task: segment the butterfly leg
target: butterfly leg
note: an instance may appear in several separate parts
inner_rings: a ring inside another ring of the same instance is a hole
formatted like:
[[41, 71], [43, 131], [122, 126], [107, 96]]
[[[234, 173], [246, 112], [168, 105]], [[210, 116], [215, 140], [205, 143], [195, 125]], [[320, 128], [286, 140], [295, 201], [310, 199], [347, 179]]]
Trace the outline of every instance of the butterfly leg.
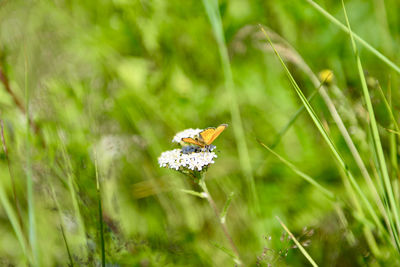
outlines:
[[207, 152], [211, 152], [217, 147], [215, 145], [209, 144], [211, 145], [206, 145], [203, 150], [203, 151]]

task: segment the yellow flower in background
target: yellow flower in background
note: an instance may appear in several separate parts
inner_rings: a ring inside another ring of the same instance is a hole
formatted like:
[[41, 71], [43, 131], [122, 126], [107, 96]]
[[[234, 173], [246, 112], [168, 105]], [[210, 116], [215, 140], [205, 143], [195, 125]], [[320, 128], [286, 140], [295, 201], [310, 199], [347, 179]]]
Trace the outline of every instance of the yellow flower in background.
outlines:
[[332, 83], [334, 79], [334, 75], [332, 70], [328, 69], [325, 69], [319, 72], [319, 78], [321, 82], [328, 85]]

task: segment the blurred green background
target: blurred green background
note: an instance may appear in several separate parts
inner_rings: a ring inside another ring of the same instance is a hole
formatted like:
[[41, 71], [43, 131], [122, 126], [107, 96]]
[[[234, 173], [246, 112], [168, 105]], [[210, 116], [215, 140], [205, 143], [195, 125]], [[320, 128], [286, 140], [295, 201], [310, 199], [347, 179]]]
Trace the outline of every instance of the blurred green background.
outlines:
[[[218, 3], [234, 82], [234, 88], [227, 88], [220, 53], [210, 20], [201, 1], [126, 0], [100, 1], [4, 1], [0, 2], [0, 63], [2, 78], [0, 89], [0, 117], [4, 123], [3, 133], [8, 154], [0, 150], [0, 176], [3, 200], [0, 209], [0, 266], [23, 266], [28, 264], [12, 226], [3, 198], [7, 198], [19, 218], [28, 251], [32, 250], [41, 266], [69, 266], [68, 249], [75, 266], [101, 266], [101, 244], [95, 162], [97, 158], [103, 208], [106, 262], [110, 266], [234, 266], [232, 259], [223, 249], [229, 246], [206, 200], [182, 193], [179, 189], [199, 190], [198, 186], [180, 173], [159, 167], [157, 159], [161, 152], [175, 148], [171, 141], [176, 132], [189, 128], [204, 128], [228, 122], [229, 127], [215, 142], [219, 157], [207, 172], [207, 184], [220, 210], [231, 192], [235, 194], [227, 216], [227, 223], [245, 266], [308, 266], [308, 261], [297, 248], [290, 249], [294, 244], [282, 235], [284, 231], [274, 216], [279, 216], [297, 237], [304, 241], [308, 252], [322, 266], [367, 266], [380, 263], [389, 266], [392, 258], [387, 255], [379, 260], [372, 255], [364, 239], [361, 224], [346, 204], [338, 210], [325, 196], [289, 169], [258, 143], [257, 139], [270, 146], [278, 134], [302, 105], [291, 86], [282, 67], [270, 49], [257, 24], [265, 25], [294, 48], [285, 50], [289, 68], [306, 96], [316, 89], [299, 62], [300, 56], [315, 75], [324, 69], [332, 69], [339, 91], [329, 91], [368, 167], [372, 161], [366, 113], [361, 95], [361, 89], [349, 36], [330, 22], [304, 0], [290, 1], [229, 0]], [[330, 152], [308, 115], [300, 115], [275, 148], [277, 152], [347, 202], [340, 173]], [[345, 0], [353, 30], [394, 62], [398, 62], [400, 2], [393, 0]], [[370, 81], [378, 79], [386, 94], [390, 83], [396, 112], [398, 112], [398, 85], [396, 75], [372, 54], [359, 45], [361, 58]], [[317, 95], [311, 102], [359, 181], [363, 180], [321, 97]], [[381, 128], [384, 148], [388, 146], [387, 131], [390, 121], [377, 92], [372, 84], [371, 95]], [[341, 1], [323, 0], [317, 3], [344, 23]], [[36, 241], [30, 242], [29, 204], [33, 200], [35, 217]], [[242, 125], [235, 118], [232, 97], [236, 100]], [[27, 127], [25, 109], [27, 101], [32, 125]], [[254, 203], [250, 181], [254, 178], [257, 198]], [[30, 176], [33, 181], [33, 199], [28, 192]], [[354, 244], [345, 239], [349, 231], [355, 236]], [[338, 214], [344, 215], [348, 224], [344, 225]], [[249, 153], [242, 152], [244, 144]]]

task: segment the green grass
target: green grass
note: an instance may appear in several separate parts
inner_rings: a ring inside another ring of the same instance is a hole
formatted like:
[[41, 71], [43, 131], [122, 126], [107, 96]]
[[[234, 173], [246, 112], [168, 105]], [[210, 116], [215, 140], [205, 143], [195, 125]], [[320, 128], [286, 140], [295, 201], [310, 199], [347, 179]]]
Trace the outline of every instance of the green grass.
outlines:
[[[327, 131], [313, 108], [310, 104], [307, 99], [304, 95], [287, 67], [283, 61], [280, 55], [274, 46], [271, 40], [263, 28], [261, 26], [261, 29], [266, 36], [267, 40], [274, 50], [280, 62], [285, 70], [288, 77], [292, 85], [303, 104], [309, 114], [315, 125], [318, 129], [331, 151], [339, 166], [344, 174], [347, 181], [353, 188], [349, 192], [349, 197], [353, 199], [357, 204], [361, 221], [366, 223], [367, 219], [365, 218], [359, 203], [362, 201], [373, 220], [379, 230], [386, 233], [383, 226], [380, 221], [378, 215], [374, 209], [372, 205], [368, 199], [345, 162], [342, 156], [336, 147], [332, 139], [329, 135]], [[368, 234], [368, 236], [372, 237], [372, 234]], [[366, 227], [370, 226], [366, 224]]]
[[318, 266], [312, 258], [307, 252], [301, 244], [296, 238], [290, 231], [287, 227], [279, 218], [280, 217], [276, 217], [279, 222], [284, 229], [286, 231], [297, 246], [305, 257], [306, 257], [310, 264], [314, 267]]
[[24, 69], [25, 107], [25, 116], [26, 138], [26, 186], [27, 198], [28, 214], [29, 244], [32, 251], [32, 260], [31, 262], [33, 266], [39, 266], [39, 255], [37, 242], [36, 229], [36, 220], [34, 195], [32, 171], [31, 154], [31, 130], [30, 97], [30, 92], [28, 86], [28, 59], [24, 47]]
[[374, 151], [378, 160], [378, 169], [380, 172], [385, 185], [385, 195], [387, 195], [389, 199], [389, 203], [392, 213], [389, 217], [391, 220], [391, 225], [393, 234], [395, 238], [396, 244], [398, 249], [400, 248], [399, 245], [398, 235], [400, 230], [400, 220], [398, 212], [397, 203], [394, 197], [393, 188], [390, 180], [386, 162], [379, 134], [378, 129], [377, 123], [366, 80], [360, 58], [355, 41], [354, 40], [346, 10], [343, 0], [342, 1], [343, 8], [345, 15], [346, 21], [350, 35], [351, 40], [353, 49], [356, 56], [357, 67], [361, 83], [364, 98], [367, 108], [370, 120], [370, 125], [373, 137]]
[[258, 200], [249, 153], [241, 116], [238, 103], [229, 57], [223, 30], [222, 22], [218, 5], [218, 1], [214, 0], [203, 0], [203, 2], [215, 36], [217, 40], [218, 48], [220, 55], [222, 68], [225, 80], [225, 86], [230, 108], [231, 118], [232, 123], [235, 127], [233, 129], [238, 150], [239, 159], [243, 173], [243, 176], [248, 180], [249, 194], [251, 197], [250, 207], [255, 208], [256, 211], [260, 213]]
[[[396, 0], [298, 1], [176, 1], [44, 1], [28, 3], [18, 0], [0, 2], [0, 119], [2, 148], [0, 154], [0, 266], [230, 266], [236, 263], [245, 266], [391, 266], [399, 265], [400, 232], [399, 129], [399, 58], [395, 48], [399, 46], [400, 4]], [[208, 169], [206, 180], [199, 184], [179, 172], [159, 167], [157, 159], [161, 153], [179, 147], [170, 141], [176, 133], [185, 129], [217, 126], [222, 123], [230, 125], [214, 142], [218, 156]], [[318, 74], [327, 69], [334, 75], [328, 79]]]

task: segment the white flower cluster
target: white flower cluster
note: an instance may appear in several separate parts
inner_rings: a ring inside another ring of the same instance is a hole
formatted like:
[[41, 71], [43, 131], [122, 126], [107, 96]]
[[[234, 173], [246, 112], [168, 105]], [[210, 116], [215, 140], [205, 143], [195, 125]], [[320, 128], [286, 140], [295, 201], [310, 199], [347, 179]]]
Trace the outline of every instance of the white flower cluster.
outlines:
[[202, 148], [198, 146], [194, 145], [185, 145], [180, 141], [184, 138], [193, 138], [198, 137], [200, 133], [204, 129], [193, 129], [191, 128], [177, 133], [171, 141], [175, 143], [181, 144], [184, 146], [180, 149], [176, 149], [168, 151], [163, 152], [158, 159], [159, 166], [183, 171], [186, 170], [196, 171], [200, 171], [209, 165], [214, 163], [214, 158], [217, 158], [217, 155], [212, 151], [216, 148], [214, 145], [206, 146]]
[[172, 141], [172, 142], [179, 143], [181, 142], [182, 138], [193, 138], [199, 135], [199, 133], [203, 131], [203, 129], [194, 129], [190, 128], [177, 133], [174, 137]]
[[201, 152], [186, 154], [182, 153], [182, 149], [173, 149], [175, 150], [166, 151], [162, 153], [158, 159], [158, 164], [159, 162], [160, 167], [165, 167], [177, 170], [184, 168], [195, 171], [201, 171], [205, 167], [209, 165], [214, 163], [214, 158], [217, 158], [217, 155], [213, 152]]

